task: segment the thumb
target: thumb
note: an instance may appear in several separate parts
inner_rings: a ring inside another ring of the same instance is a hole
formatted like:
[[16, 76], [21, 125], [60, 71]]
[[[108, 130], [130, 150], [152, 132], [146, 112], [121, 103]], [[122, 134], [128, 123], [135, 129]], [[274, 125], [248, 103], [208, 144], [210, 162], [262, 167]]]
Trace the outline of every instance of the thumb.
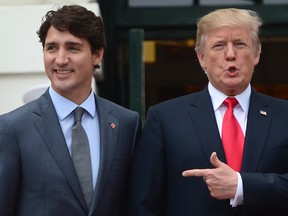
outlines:
[[210, 157], [210, 161], [212, 165], [216, 168], [220, 167], [222, 163], [219, 159], [218, 160], [217, 153], [215, 152], [213, 152]]

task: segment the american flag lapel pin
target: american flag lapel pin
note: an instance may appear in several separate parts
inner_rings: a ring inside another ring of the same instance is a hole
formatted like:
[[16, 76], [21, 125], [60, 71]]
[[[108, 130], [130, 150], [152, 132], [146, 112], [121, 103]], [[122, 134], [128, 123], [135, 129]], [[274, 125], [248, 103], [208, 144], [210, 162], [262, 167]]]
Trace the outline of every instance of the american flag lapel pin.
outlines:
[[110, 126], [114, 129], [116, 127], [115, 123], [111, 123], [111, 125]]
[[267, 116], [267, 112], [262, 110], [260, 110], [260, 114], [266, 116]]

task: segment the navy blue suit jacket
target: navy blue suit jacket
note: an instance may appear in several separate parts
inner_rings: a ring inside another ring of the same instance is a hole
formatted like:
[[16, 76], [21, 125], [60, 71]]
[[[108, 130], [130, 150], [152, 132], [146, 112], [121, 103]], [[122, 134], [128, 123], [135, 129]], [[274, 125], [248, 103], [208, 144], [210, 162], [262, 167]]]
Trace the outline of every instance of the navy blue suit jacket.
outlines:
[[[122, 216], [122, 208], [126, 195], [128, 171], [134, 146], [140, 134], [141, 128], [141, 122], [137, 113], [126, 109], [102, 98], [95, 96], [100, 128], [100, 165], [98, 178], [90, 211], [86, 206], [72, 161], [52, 102], [48, 90], [40, 98], [13, 111], [0, 117], [0, 215], [7, 216], [94, 216]], [[111, 127], [111, 123], [115, 123], [116, 127]]]
[[226, 162], [225, 156], [212, 105], [210, 96], [207, 88], [203, 91], [167, 101], [150, 108], [139, 144], [136, 149], [133, 165], [131, 181], [130, 216], [203, 216], [258, 215], [264, 216], [287, 215], [288, 207], [288, 101], [277, 99], [263, 95], [252, 90], [247, 125], [241, 174], [243, 182], [244, 200], [243, 206], [232, 208], [228, 200], [218, 200], [211, 197], [208, 189], [202, 178], [194, 177], [185, 178], [181, 176], [184, 170], [198, 168], [212, 168], [210, 161], [210, 154], [215, 151], [221, 161]]

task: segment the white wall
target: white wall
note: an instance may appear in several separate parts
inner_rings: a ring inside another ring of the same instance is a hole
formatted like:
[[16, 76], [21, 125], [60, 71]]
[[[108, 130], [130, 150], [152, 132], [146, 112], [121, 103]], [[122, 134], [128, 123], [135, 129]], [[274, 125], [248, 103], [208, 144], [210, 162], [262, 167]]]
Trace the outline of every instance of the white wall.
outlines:
[[28, 74], [29, 73], [9, 74], [0, 74], [0, 113], [4, 113], [16, 108], [24, 104], [23, 100], [23, 96], [25, 92], [29, 90], [32, 86], [34, 86], [38, 85], [42, 83], [47, 83], [47, 87], [49, 84], [49, 82], [44, 73], [32, 73]]
[[[42, 18], [48, 10], [57, 9], [60, 4], [50, 4], [16, 5], [5, 5], [5, 0], [0, 0], [0, 4], [3, 3], [0, 7], [0, 25], [1, 27], [0, 42], [0, 114], [8, 112], [24, 104], [23, 99], [23, 95], [34, 86], [44, 85], [48, 86], [50, 82], [46, 77], [44, 70], [42, 47], [36, 32], [40, 26]], [[95, 14], [100, 15], [99, 5], [96, 3], [79, 3], [95, 13]]]

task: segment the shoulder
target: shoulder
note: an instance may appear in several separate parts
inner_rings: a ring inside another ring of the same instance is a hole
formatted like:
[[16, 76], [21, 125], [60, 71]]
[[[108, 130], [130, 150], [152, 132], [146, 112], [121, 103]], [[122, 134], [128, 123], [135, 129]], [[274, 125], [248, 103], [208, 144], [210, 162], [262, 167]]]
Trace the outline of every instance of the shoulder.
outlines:
[[22, 106], [17, 108], [16, 109], [4, 114], [0, 115], [0, 133], [2, 133], [6, 134], [6, 136], [17, 131], [24, 131], [25, 128], [28, 128], [28, 122], [30, 122], [31, 118], [31, 104], [27, 105], [26, 104]]
[[20, 118], [24, 117], [22, 118], [28, 117], [30, 112], [32, 111], [32, 106], [33, 108], [35, 103], [34, 101], [29, 103], [16, 108], [16, 109], [10, 111], [1, 115], [1, 117], [9, 119], [17, 118], [16, 119]]
[[210, 97], [208, 92], [207, 89], [204, 89], [204, 90], [186, 95], [181, 96], [176, 98], [170, 99], [166, 101], [159, 103], [151, 107], [153, 109], [158, 109], [163, 110], [168, 109], [185, 109], [185, 107], [196, 106], [204, 101], [206, 101], [208, 98], [210, 101]]
[[204, 90], [202, 91], [193, 93], [175, 98], [159, 103], [150, 107], [149, 108], [147, 114], [147, 119], [161, 119], [161, 121], [167, 121], [169, 118], [169, 121], [177, 121], [180, 119], [187, 118], [188, 114], [193, 111], [197, 107], [202, 106], [208, 106], [211, 102], [211, 100], [208, 91]]
[[259, 109], [271, 114], [273, 113], [273, 118], [275, 118], [279, 120], [280, 121], [288, 121], [288, 100], [282, 99], [259, 93], [254, 92], [251, 96], [250, 101], [250, 105], [249, 112], [252, 113], [258, 112]]
[[138, 114], [137, 112], [120, 105], [116, 103], [101, 97], [97, 96], [96, 97], [96, 106], [98, 110], [103, 112], [104, 111], [108, 113], [117, 115], [126, 116], [138, 116]]
[[5, 120], [15, 124], [21, 123], [22, 124], [28, 119], [32, 120], [32, 115], [36, 114], [37, 115], [52, 105], [51, 99], [48, 98], [50, 97], [46, 94], [45, 94], [36, 99], [13, 110], [4, 114], [0, 115], [0, 117], [3, 121]]
[[251, 95], [251, 100], [255, 100], [256, 99], [258, 101], [262, 102], [262, 103], [267, 105], [270, 106], [284, 106], [284, 107], [288, 106], [288, 101], [287, 99], [283, 99], [270, 96], [262, 93], [257, 92], [253, 91], [255, 92]]

